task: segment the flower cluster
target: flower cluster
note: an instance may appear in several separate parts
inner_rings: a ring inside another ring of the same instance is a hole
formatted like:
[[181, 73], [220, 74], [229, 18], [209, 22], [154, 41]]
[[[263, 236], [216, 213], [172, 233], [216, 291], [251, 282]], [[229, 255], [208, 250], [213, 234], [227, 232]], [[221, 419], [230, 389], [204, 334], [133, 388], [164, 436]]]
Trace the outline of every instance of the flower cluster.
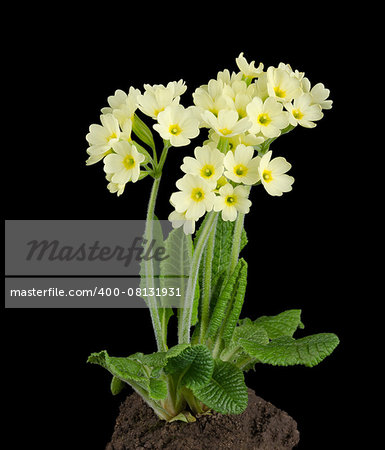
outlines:
[[[331, 109], [332, 101], [328, 100], [329, 92], [321, 82], [313, 86], [303, 73], [292, 69], [289, 65], [281, 63], [276, 67], [271, 66], [265, 71], [262, 62], [255, 68], [255, 61], [249, 63], [241, 52], [236, 61], [239, 71], [230, 73], [228, 69], [218, 73], [217, 78], [196, 89], [193, 95], [193, 105], [186, 108], [179, 101], [187, 88], [183, 80], [170, 82], [166, 85], [144, 85], [144, 91], [131, 87], [128, 93], [118, 90], [108, 98], [108, 107], [101, 109], [100, 124], [92, 124], [86, 137], [89, 144], [87, 166], [103, 160], [109, 191], [121, 196], [128, 181], [135, 182], [149, 175], [158, 177], [164, 166], [158, 162], [152, 132], [137, 115], [137, 110], [157, 122], [151, 127], [157, 131], [167, 147], [179, 147], [189, 145], [191, 140], [199, 135], [201, 128], [208, 128], [208, 140], [194, 150], [194, 157], [185, 157], [181, 168], [185, 175], [176, 184], [179, 191], [172, 194], [170, 200], [175, 209], [169, 217], [175, 228], [183, 225], [185, 233], [194, 233], [195, 222], [210, 210], [221, 212], [223, 220], [234, 221], [239, 213], [248, 213], [252, 202], [248, 198], [251, 186], [261, 183], [270, 195], [279, 196], [291, 190], [294, 179], [287, 174], [291, 166], [283, 157], [272, 158], [270, 145], [276, 138], [298, 126], [313, 128], [323, 116], [323, 109]], [[152, 148], [153, 158], [146, 149], [145, 144]], [[136, 137], [143, 141], [140, 145]]]
[[185, 83], [181, 80], [177, 82], [170, 82], [166, 86], [145, 84], [143, 95], [139, 89], [130, 87], [128, 94], [121, 90], [116, 90], [113, 96], [108, 97], [109, 106], [102, 109], [100, 119], [101, 124], [92, 124], [85, 139], [89, 142], [87, 165], [91, 165], [103, 160], [106, 177], [109, 182], [108, 189], [119, 196], [123, 193], [127, 181], [135, 182], [151, 173], [150, 169], [147, 165], [149, 161], [153, 162], [146, 149], [140, 144], [133, 140], [132, 134], [133, 128], [135, 133], [135, 122], [140, 121], [136, 113], [138, 109], [144, 114], [157, 121], [153, 127], [166, 142], [175, 147], [188, 145], [191, 139], [199, 135], [199, 121], [195, 116], [195, 107], [185, 108], [179, 103], [180, 97], [186, 90]]
[[210, 210], [221, 211], [222, 220], [234, 221], [239, 213], [248, 213], [251, 205], [248, 196], [252, 185], [261, 184], [271, 196], [279, 196], [291, 190], [294, 178], [286, 174], [292, 166], [282, 157], [272, 158], [272, 151], [268, 148], [273, 140], [297, 126], [313, 128], [323, 116], [322, 109], [331, 109], [332, 101], [328, 100], [329, 92], [320, 82], [312, 88], [310, 82], [302, 72], [295, 71], [288, 65], [281, 63], [276, 67], [270, 67], [265, 71], [262, 63], [255, 67], [255, 62], [248, 63], [242, 52], [236, 60], [239, 71], [231, 73], [227, 69], [218, 73], [217, 78], [196, 89], [193, 95], [195, 110], [194, 116], [199, 119], [199, 126], [209, 128], [208, 139], [202, 147], [197, 147], [194, 152], [195, 158], [185, 156], [181, 169], [185, 174], [176, 184], [179, 191], [172, 194], [170, 200], [175, 209], [169, 217], [175, 227], [184, 226], [185, 233], [194, 233], [195, 222]]

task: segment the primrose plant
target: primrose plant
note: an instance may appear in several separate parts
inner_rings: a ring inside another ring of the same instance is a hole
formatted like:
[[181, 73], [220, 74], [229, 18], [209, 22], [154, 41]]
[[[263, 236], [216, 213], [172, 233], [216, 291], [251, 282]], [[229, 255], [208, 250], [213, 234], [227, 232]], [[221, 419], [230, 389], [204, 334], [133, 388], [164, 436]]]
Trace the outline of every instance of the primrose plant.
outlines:
[[[136, 353], [125, 357], [112, 357], [106, 351], [90, 354], [88, 361], [102, 366], [112, 374], [111, 391], [116, 395], [127, 383], [150, 405], [158, 416], [167, 421], [195, 421], [197, 416], [214, 411], [224, 414], [240, 414], [246, 409], [248, 397], [243, 372], [254, 369], [257, 363], [286, 366], [299, 364], [312, 367], [317, 364], [332, 352], [340, 341], [334, 333], [322, 333], [296, 339], [292, 336], [298, 328], [303, 328], [299, 310], [289, 310], [277, 315], [240, 319], [247, 283], [247, 262], [238, 256], [247, 242], [244, 220], [251, 207], [250, 192], [253, 186], [262, 186], [270, 196], [280, 196], [292, 189], [294, 178], [287, 174], [291, 166], [282, 156], [274, 157], [270, 146], [279, 137], [298, 127], [313, 128], [332, 105], [328, 91], [321, 82], [313, 86], [303, 73], [282, 63], [265, 71], [263, 64], [248, 63], [242, 52], [236, 60], [239, 71], [230, 73], [227, 69], [193, 92], [193, 105], [185, 108], [180, 102], [181, 96], [187, 89], [183, 80], [162, 85], [144, 85], [144, 92], [131, 87], [128, 93], [118, 90], [108, 100], [109, 106], [102, 109], [101, 124], [92, 124], [86, 138], [89, 144], [87, 166], [103, 160], [109, 192], [122, 195], [128, 182], [136, 182], [149, 176], [153, 179], [143, 240], [145, 248], [155, 238], [164, 241], [169, 257], [160, 263], [160, 276], [155, 276], [154, 259], [143, 261], [141, 267], [141, 284], [148, 294], [145, 298], [150, 313], [158, 350], [151, 354]], [[173, 230], [164, 238], [155, 214], [155, 206], [164, 166], [170, 148], [186, 146], [199, 135], [202, 128], [207, 130], [207, 140], [195, 148], [193, 156], [184, 157], [181, 167], [183, 175], [176, 183], [177, 190], [169, 197], [173, 210], [169, 215]], [[168, 323], [176, 308], [166, 307], [165, 298], [159, 296], [163, 288], [178, 287], [182, 297], [182, 306], [177, 310], [178, 344], [170, 348], [167, 344]], [[163, 139], [163, 149], [158, 153], [151, 129], [143, 121], [145, 115], [155, 121], [152, 127]], [[170, 266], [182, 267], [189, 276], [169, 277]]]

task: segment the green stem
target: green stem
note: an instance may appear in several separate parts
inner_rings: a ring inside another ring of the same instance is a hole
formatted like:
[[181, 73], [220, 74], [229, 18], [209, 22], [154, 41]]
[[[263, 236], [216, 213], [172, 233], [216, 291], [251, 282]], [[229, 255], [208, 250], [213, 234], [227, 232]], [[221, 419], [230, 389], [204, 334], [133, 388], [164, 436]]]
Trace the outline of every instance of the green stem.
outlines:
[[[240, 251], [242, 234], [244, 226], [244, 222], [245, 214], [239, 212], [236, 220], [234, 230], [233, 237], [233, 241], [230, 259], [230, 262], [228, 274], [230, 276], [234, 270], [238, 262], [239, 255]], [[247, 188], [249, 194], [252, 186], [247, 186]]]
[[161, 419], [168, 421], [173, 417], [173, 414], [171, 413], [161, 406], [160, 406], [158, 402], [150, 398], [148, 392], [137, 383], [132, 381], [129, 382], [131, 386], [143, 399], [155, 412]]
[[235, 365], [242, 370], [244, 370], [249, 364], [253, 362], [257, 362], [258, 361], [254, 358], [249, 356], [245, 356], [236, 362]]
[[220, 331], [215, 341], [214, 346], [212, 350], [212, 355], [215, 360], [218, 356], [219, 356], [221, 348], [222, 340], [222, 335]]
[[272, 138], [270, 138], [265, 141], [261, 144], [260, 149], [258, 152], [259, 156], [262, 156], [267, 153], [268, 150], [269, 152], [270, 146], [278, 137], [279, 137], [289, 132], [295, 128], [295, 127], [289, 124], [285, 129], [281, 130], [281, 134], [279, 136]]
[[196, 247], [195, 247], [191, 265], [190, 273], [183, 306], [182, 318], [179, 322], [178, 331], [178, 343], [190, 343], [190, 331], [193, 305], [195, 294], [196, 284], [199, 272], [199, 266], [205, 245], [210, 233], [216, 217], [219, 214], [215, 212], [210, 212], [204, 227], [200, 234]]
[[216, 216], [211, 232], [208, 239], [205, 256], [204, 257], [204, 264], [203, 287], [201, 307], [200, 333], [199, 342], [203, 344], [204, 337], [206, 333], [209, 322], [210, 307], [211, 291], [212, 267], [212, 262], [214, 254], [215, 242], [216, 227], [218, 216]]
[[196, 398], [191, 390], [185, 387], [182, 389], [184, 398], [189, 406], [191, 410], [194, 414], [195, 416], [199, 414], [201, 414], [205, 412], [205, 408], [206, 408], [207, 411], [207, 407], [205, 407], [204, 406], [202, 402], [201, 402]]
[[165, 141], [164, 139], [164, 146], [159, 162], [158, 166], [157, 166], [155, 171], [156, 173], [156, 175], [161, 176], [163, 167], [168, 153], [168, 149], [172, 146], [171, 145], [170, 141]]
[[230, 361], [233, 357], [241, 348], [240, 344], [239, 346], [235, 346], [233, 349], [225, 351], [221, 353], [221, 359], [224, 361]]
[[[155, 205], [160, 183], [160, 177], [154, 179], [148, 206], [145, 230], [144, 234], [145, 244], [144, 252], [146, 252], [153, 239], [153, 226]], [[158, 351], [167, 351], [166, 343], [164, 342], [161, 323], [158, 311], [158, 307], [156, 297], [155, 295], [149, 295], [147, 298], [148, 305], [150, 312], [153, 327], [157, 344]], [[153, 258], [146, 258], [144, 261], [145, 277], [145, 281], [147, 292], [155, 292]]]
[[[144, 238], [146, 241], [144, 250], [145, 254], [153, 239], [153, 226], [155, 206], [161, 178], [162, 168], [166, 159], [167, 153], [170, 146], [165, 144], [160, 160], [159, 164], [155, 171], [155, 176], [148, 205], [145, 231]], [[162, 329], [162, 325], [159, 314], [157, 300], [155, 295], [149, 295], [147, 299], [158, 349], [158, 351], [167, 351], [166, 334]], [[145, 281], [147, 292], [155, 292], [153, 258], [147, 258], [144, 262], [145, 274]]]
[[232, 248], [231, 252], [229, 270], [228, 275], [230, 276], [234, 270], [238, 262], [240, 250], [242, 233], [244, 224], [244, 220], [245, 214], [239, 213], [235, 223]]

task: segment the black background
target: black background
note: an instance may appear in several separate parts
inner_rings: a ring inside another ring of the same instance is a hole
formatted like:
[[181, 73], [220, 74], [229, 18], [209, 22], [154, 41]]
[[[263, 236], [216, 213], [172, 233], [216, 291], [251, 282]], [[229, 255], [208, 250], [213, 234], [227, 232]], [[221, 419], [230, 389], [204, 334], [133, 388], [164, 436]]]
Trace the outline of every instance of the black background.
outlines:
[[[360, 58], [352, 36], [341, 30], [341, 20], [328, 6], [317, 12], [308, 11], [302, 16], [259, 6], [236, 6], [211, 9], [196, 6], [194, 11], [176, 4], [163, 6], [159, 12], [143, 5], [137, 10], [108, 5], [82, 15], [76, 7], [59, 7], [55, 10], [24, 10], [7, 42], [7, 73], [12, 78], [5, 92], [3, 110], [11, 121], [4, 133], [4, 171], [7, 176], [5, 219], [144, 219], [151, 185], [150, 178], [127, 186], [125, 194], [118, 198], [107, 191], [102, 164], [85, 167], [88, 126], [99, 121], [100, 109], [107, 105], [107, 97], [116, 90], [184, 79], [188, 88], [181, 101], [186, 107], [191, 103], [193, 91], [225, 68], [237, 70], [235, 59], [242, 50], [248, 60], [262, 61], [266, 68], [282, 61], [305, 73], [312, 83], [323, 82], [330, 90], [334, 105], [314, 130], [298, 128], [272, 145], [275, 155], [283, 155], [293, 165], [291, 173], [295, 178], [293, 191], [279, 198], [271, 197], [261, 188], [252, 191], [253, 207], [245, 222], [249, 243], [243, 254], [249, 265], [249, 279], [243, 316], [273, 315], [290, 308], [302, 308], [305, 327], [297, 336], [321, 332], [336, 332], [342, 343], [331, 356], [314, 368], [261, 366], [246, 375], [247, 384], [261, 396], [292, 415], [298, 423], [302, 449], [338, 448], [355, 434], [343, 418], [352, 411], [350, 396], [353, 381], [347, 369], [350, 359], [350, 312], [352, 308], [352, 269], [355, 255], [352, 244], [351, 203], [360, 193], [348, 163], [351, 150], [345, 139], [349, 106], [345, 69]], [[106, 349], [113, 355], [127, 355], [137, 351], [154, 352], [155, 345], [148, 311], [103, 309], [21, 310], [4, 310], [7, 435], [14, 441], [11, 448], [72, 449], [102, 449], [112, 434], [114, 422], [123, 394], [115, 398], [109, 392], [110, 375], [98, 367], [85, 364], [90, 352]], [[165, 220], [171, 210], [168, 199], [181, 172], [179, 168], [183, 157], [192, 153], [193, 146], [171, 149], [165, 170], [157, 207], [158, 215]], [[194, 143], [199, 146], [203, 139], [201, 135]]]

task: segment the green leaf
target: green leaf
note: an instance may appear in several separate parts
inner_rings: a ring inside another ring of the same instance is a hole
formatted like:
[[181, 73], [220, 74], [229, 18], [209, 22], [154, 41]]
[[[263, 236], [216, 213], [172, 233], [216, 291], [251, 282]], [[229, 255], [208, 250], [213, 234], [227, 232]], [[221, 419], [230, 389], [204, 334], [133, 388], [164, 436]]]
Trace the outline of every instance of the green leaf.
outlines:
[[166, 354], [166, 358], [169, 359], [173, 358], [177, 356], [181, 353], [188, 347], [190, 347], [190, 344], [186, 343], [181, 343], [183, 344], [178, 344], [172, 347], [168, 350]]
[[[161, 302], [164, 307], [160, 312], [166, 327], [169, 319], [173, 315], [173, 311], [169, 306], [177, 306], [175, 301], [182, 302], [184, 298], [188, 283], [193, 252], [191, 236], [184, 233], [182, 227], [171, 231], [164, 244], [168, 258], [160, 262], [160, 271], [161, 275], [160, 284], [161, 288], [166, 288], [168, 293], [174, 292], [176, 294], [179, 290], [180, 297], [166, 295], [161, 298]], [[178, 307], [178, 315], [182, 312]]]
[[[235, 222], [225, 221], [219, 215], [217, 222], [215, 236], [214, 256], [212, 263], [213, 267], [212, 290], [223, 272], [227, 272], [228, 267], [230, 262], [231, 252], [233, 241], [233, 235]], [[242, 250], [247, 243], [247, 237], [244, 229], [241, 236], [241, 245], [240, 250]], [[196, 234], [194, 243], [198, 241], [200, 233], [204, 226], [207, 218], [207, 214]]]
[[[147, 355], [138, 352], [125, 358], [110, 357], [105, 350], [99, 353], [92, 353], [88, 359], [88, 362], [100, 365], [108, 370], [113, 376], [111, 384], [111, 390], [114, 395], [118, 394], [124, 386], [124, 382], [130, 384], [140, 386], [144, 391], [148, 393], [149, 397], [155, 400], [162, 400], [166, 398], [168, 393], [168, 387], [166, 381], [160, 377], [162, 373], [162, 369], [167, 363], [167, 356], [168, 352], [158, 352]], [[175, 355], [184, 350], [182, 346], [170, 352], [170, 355]]]
[[132, 130], [138, 138], [148, 145], [155, 151], [155, 145], [152, 133], [151, 131], [145, 123], [141, 120], [137, 114], [135, 114], [134, 117], [132, 126]]
[[301, 314], [301, 310], [297, 309], [291, 309], [274, 316], [263, 316], [254, 321], [254, 324], [263, 326], [267, 332], [269, 339], [274, 339], [283, 336], [288, 336], [292, 337], [297, 328], [305, 328], [300, 319]]
[[179, 385], [187, 387], [191, 389], [205, 385], [210, 380], [214, 367], [214, 361], [208, 348], [203, 345], [188, 346], [181, 352], [177, 356], [169, 358], [165, 371], [168, 374], [180, 374]]
[[[233, 238], [235, 223], [230, 221], [225, 221], [219, 216], [216, 230], [214, 255], [213, 262], [213, 266], [215, 270], [218, 275], [225, 270], [227, 271], [230, 261], [231, 253], [233, 242]], [[241, 236], [241, 245], [240, 249], [241, 251], [247, 242], [247, 237], [244, 229]]]
[[[235, 222], [225, 221], [219, 215], [216, 229], [214, 249], [214, 254], [212, 264], [211, 294], [210, 307], [211, 312], [214, 310], [217, 300], [220, 296], [225, 286], [228, 279], [228, 273], [230, 262], [233, 243], [233, 238]], [[247, 237], [244, 228], [242, 231], [240, 250], [241, 251], [247, 243]], [[200, 279], [202, 283], [202, 274], [200, 274]]]
[[155, 377], [159, 376], [161, 370], [167, 363], [166, 352], [156, 352], [151, 354], [145, 355], [142, 353], [136, 353], [128, 357], [128, 358], [136, 361], [141, 364], [145, 373], [150, 375], [151, 377]]
[[282, 336], [273, 340], [266, 345], [262, 345], [256, 342], [244, 339], [240, 339], [241, 346], [249, 355], [255, 358], [257, 362], [266, 363], [274, 365], [286, 366], [293, 365], [304, 365], [309, 367], [313, 367], [323, 360], [326, 356], [330, 355], [339, 343], [339, 339], [335, 334], [329, 333], [320, 333], [296, 340], [288, 336]]
[[184, 411], [180, 413], [172, 418], [173, 419], [168, 420], [168, 423], [173, 423], [171, 422], [179, 421], [183, 422], [188, 423], [196, 422], [196, 418], [188, 411]]
[[149, 393], [150, 397], [156, 400], [162, 400], [166, 398], [168, 393], [167, 383], [164, 380], [160, 379], [151, 378], [149, 384]]
[[242, 259], [240, 259], [237, 264], [231, 276], [227, 280], [227, 282], [221, 294], [216, 302], [215, 307], [212, 313], [209, 324], [208, 331], [208, 336], [211, 340], [215, 339], [225, 317], [228, 306], [232, 304], [232, 300], [236, 294], [238, 288], [241, 280], [240, 274], [242, 269], [244, 268], [245, 261]]
[[263, 345], [269, 343], [269, 340], [267, 332], [264, 327], [258, 324], [254, 323], [245, 323], [245, 324], [238, 326], [235, 328], [232, 340], [232, 345], [239, 344], [239, 339], [245, 339], [252, 340]]
[[[183, 299], [187, 286], [190, 272], [193, 249], [191, 236], [184, 233], [182, 227], [180, 227], [171, 231], [164, 243], [165, 250], [168, 257], [160, 262], [161, 284], [161, 288], [167, 288], [169, 292], [172, 288], [176, 293], [178, 288], [181, 296], [176, 298]], [[174, 304], [176, 297], [171, 296], [169, 297], [163, 297], [163, 303], [166, 307], [168, 304]]]
[[192, 389], [195, 396], [206, 405], [216, 411], [223, 414], [240, 414], [246, 409], [248, 402], [248, 395], [242, 371], [232, 364], [227, 362], [216, 360], [214, 370], [210, 381], [205, 385], [199, 388]]
[[87, 362], [100, 365], [106, 369], [114, 376], [120, 379], [120, 380], [129, 382], [130, 381], [144, 382], [148, 379], [143, 369], [141, 364], [134, 360], [126, 357], [110, 357], [106, 351], [102, 351], [98, 353], [92, 353], [88, 358]]
[[119, 394], [126, 385], [126, 383], [114, 376], [113, 375], [111, 382], [110, 388], [113, 395], [115, 395]]
[[244, 259], [240, 259], [238, 263], [241, 265], [233, 294], [231, 301], [228, 306], [224, 323], [221, 330], [222, 339], [224, 340], [225, 344], [227, 344], [231, 341], [236, 325], [237, 325], [244, 301], [246, 291], [247, 281], [247, 264]]
[[269, 339], [266, 330], [260, 325], [255, 324], [250, 321], [250, 323], [245, 323], [235, 328], [231, 342], [226, 347], [222, 352], [220, 356], [222, 360], [224, 360], [236, 363], [238, 359], [239, 360], [244, 358], [248, 356], [244, 351], [241, 345], [241, 339], [244, 339], [258, 343], [262, 345], [265, 345], [269, 343]]

